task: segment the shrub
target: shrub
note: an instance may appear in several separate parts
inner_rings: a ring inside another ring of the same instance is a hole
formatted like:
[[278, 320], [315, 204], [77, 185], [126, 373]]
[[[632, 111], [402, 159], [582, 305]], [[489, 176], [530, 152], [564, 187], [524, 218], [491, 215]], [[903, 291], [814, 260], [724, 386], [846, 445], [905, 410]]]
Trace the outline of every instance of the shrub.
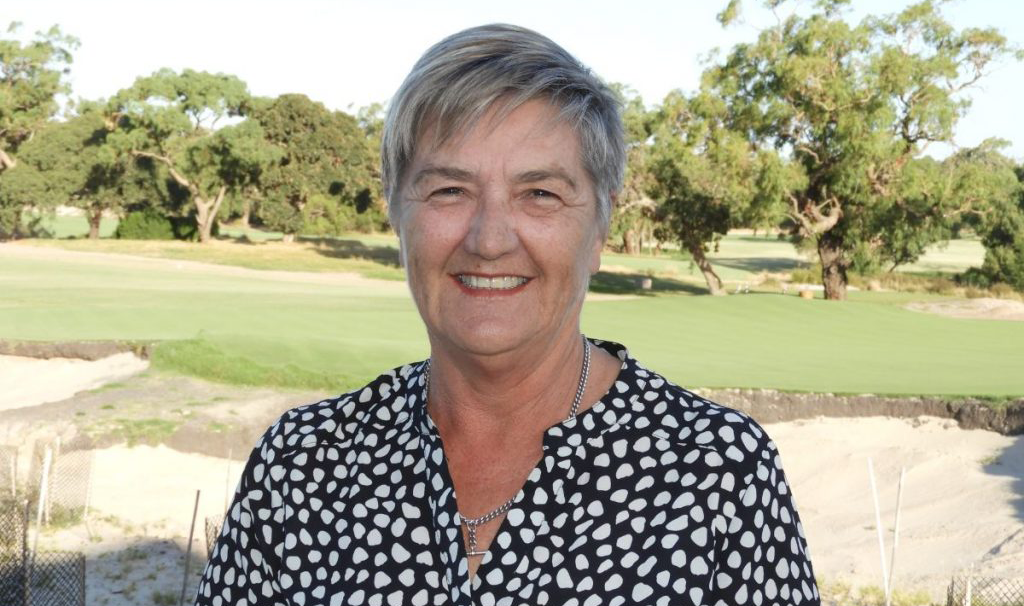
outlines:
[[114, 236], [119, 239], [146, 240], [170, 240], [175, 239], [175, 231], [171, 220], [152, 209], [128, 212], [119, 223]]

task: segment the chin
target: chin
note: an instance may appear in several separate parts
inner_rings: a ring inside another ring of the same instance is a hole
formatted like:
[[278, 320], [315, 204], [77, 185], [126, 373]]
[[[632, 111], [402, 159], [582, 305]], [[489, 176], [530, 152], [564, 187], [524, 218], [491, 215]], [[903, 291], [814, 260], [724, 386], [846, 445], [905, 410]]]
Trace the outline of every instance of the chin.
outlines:
[[479, 355], [494, 355], [513, 350], [529, 340], [534, 333], [523, 326], [514, 327], [506, 324], [489, 323], [475, 326], [469, 324], [461, 326], [455, 331], [447, 335], [444, 339], [455, 347], [468, 353]]

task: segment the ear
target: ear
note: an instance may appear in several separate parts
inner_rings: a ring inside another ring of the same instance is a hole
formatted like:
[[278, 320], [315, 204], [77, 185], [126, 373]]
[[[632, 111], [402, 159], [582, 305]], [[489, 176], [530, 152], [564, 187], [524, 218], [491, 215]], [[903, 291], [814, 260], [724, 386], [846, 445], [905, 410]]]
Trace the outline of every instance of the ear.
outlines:
[[[601, 262], [601, 254], [608, 235], [608, 226], [601, 225], [596, 235], [593, 249], [591, 253], [590, 271], [591, 275], [595, 274], [600, 270]], [[610, 212], [613, 213], [618, 201], [618, 197], [617, 193], [610, 193], [609, 196], [611, 203], [611, 207]], [[611, 219], [609, 217], [609, 225]]]

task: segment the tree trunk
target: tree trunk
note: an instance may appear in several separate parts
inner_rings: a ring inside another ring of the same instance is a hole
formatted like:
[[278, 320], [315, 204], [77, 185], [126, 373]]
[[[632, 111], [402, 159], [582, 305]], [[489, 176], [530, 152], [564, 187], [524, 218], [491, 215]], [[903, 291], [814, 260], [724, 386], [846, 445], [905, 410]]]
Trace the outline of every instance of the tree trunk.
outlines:
[[8, 155], [4, 149], [0, 149], [0, 173], [7, 169], [15, 167], [17, 163], [15, 159]]
[[701, 243], [687, 244], [687, 249], [691, 254], [695, 263], [701, 271], [705, 279], [709, 289], [710, 294], [714, 296], [725, 296], [726, 292], [719, 276], [717, 275], [705, 254]]
[[841, 236], [833, 235], [830, 231], [818, 236], [817, 248], [822, 266], [822, 282], [824, 286], [824, 295], [826, 300], [847, 300], [847, 264], [843, 253]]
[[193, 194], [193, 201], [197, 212], [196, 217], [200, 243], [208, 243], [212, 238], [212, 229], [216, 220], [217, 214], [225, 196], [227, 190], [226, 186], [221, 186], [216, 195], [212, 200], [204, 198], [197, 194]]
[[251, 227], [250, 223], [251, 219], [251, 203], [247, 198], [243, 205], [243, 213], [240, 220], [242, 225], [245, 229], [249, 229]]
[[94, 240], [99, 238], [100, 227], [103, 213], [102, 209], [91, 209], [88, 211], [89, 231], [89, 239]]
[[627, 229], [623, 235], [623, 241], [625, 253], [631, 255], [637, 255], [639, 251], [637, 232], [633, 229]]

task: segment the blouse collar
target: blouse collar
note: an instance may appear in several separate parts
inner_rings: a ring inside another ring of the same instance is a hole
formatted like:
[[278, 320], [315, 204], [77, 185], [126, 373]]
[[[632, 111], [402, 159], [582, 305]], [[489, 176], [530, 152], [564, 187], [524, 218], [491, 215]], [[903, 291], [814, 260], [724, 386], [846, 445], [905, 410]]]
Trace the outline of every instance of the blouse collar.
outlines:
[[[628, 386], [643, 382], [649, 374], [629, 353], [626, 347], [618, 343], [588, 338], [589, 342], [621, 360], [621, 367], [614, 383], [609, 389], [595, 404], [575, 417], [561, 422], [547, 429], [543, 439], [544, 452], [564, 446], [575, 446], [599, 435], [631, 418], [632, 401], [627, 399]], [[421, 437], [433, 443], [439, 441], [440, 437], [436, 426], [426, 410], [426, 383], [427, 360], [409, 366], [405, 383], [407, 398], [406, 404], [411, 407], [410, 423], [416, 427]]]

